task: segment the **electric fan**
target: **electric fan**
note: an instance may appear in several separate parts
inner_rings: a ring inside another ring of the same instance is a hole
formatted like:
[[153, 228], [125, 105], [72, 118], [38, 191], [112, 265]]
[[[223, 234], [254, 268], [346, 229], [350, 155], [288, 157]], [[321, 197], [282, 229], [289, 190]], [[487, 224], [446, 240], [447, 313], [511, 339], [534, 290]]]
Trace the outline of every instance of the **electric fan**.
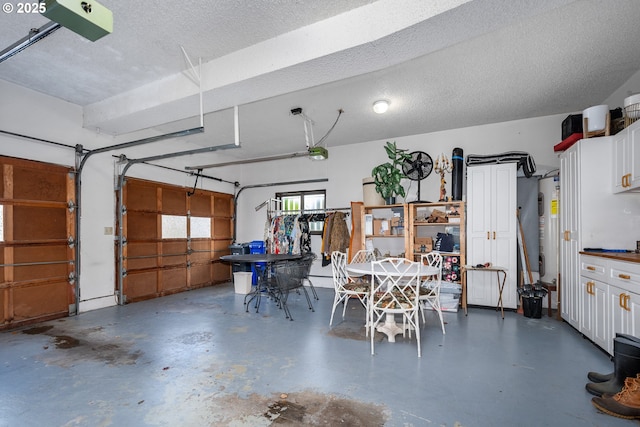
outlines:
[[403, 172], [408, 179], [418, 182], [417, 195], [417, 200], [413, 203], [422, 203], [420, 196], [420, 181], [430, 175], [433, 169], [433, 160], [427, 153], [420, 151], [416, 151], [409, 154], [411, 157], [403, 163], [402, 168]]

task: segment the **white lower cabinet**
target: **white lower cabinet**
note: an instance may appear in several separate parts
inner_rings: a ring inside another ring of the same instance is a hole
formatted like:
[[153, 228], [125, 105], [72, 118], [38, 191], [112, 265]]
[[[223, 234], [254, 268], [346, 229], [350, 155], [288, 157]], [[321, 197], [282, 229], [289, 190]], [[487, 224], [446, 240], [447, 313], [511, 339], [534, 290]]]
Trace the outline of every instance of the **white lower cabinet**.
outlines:
[[578, 315], [573, 317], [578, 317], [578, 330], [601, 347], [606, 349], [608, 346], [609, 336], [606, 318], [608, 300], [609, 285], [605, 282], [607, 269], [606, 264], [606, 260], [593, 257], [582, 256], [580, 260], [580, 276], [578, 294], [578, 304], [580, 308]]
[[622, 333], [639, 336], [640, 332], [640, 264], [631, 262], [618, 261], [601, 257], [586, 255], [581, 255], [580, 259], [581, 269], [580, 283], [578, 291], [578, 313], [573, 313], [579, 320], [579, 331], [613, 356], [613, 339], [617, 333]]

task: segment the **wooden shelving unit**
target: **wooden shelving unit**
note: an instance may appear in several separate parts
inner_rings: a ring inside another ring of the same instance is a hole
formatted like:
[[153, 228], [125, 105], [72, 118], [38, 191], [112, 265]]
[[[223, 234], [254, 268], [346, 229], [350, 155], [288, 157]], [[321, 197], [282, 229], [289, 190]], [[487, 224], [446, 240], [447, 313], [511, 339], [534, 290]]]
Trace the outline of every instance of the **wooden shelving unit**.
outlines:
[[[443, 271], [443, 280], [461, 282], [461, 267], [465, 265], [466, 259], [465, 245], [466, 241], [465, 226], [465, 205], [463, 201], [451, 201], [449, 202], [421, 203], [408, 204], [408, 220], [406, 253], [412, 255], [415, 260], [419, 260], [421, 254], [428, 252], [432, 249], [427, 246], [421, 249], [420, 238], [431, 238], [434, 246], [438, 232], [453, 234], [454, 246], [452, 251], [441, 251], [443, 257], [450, 258], [450, 262], [454, 264], [451, 268], [451, 272]], [[435, 209], [445, 214], [448, 222], [431, 222], [427, 221]]]

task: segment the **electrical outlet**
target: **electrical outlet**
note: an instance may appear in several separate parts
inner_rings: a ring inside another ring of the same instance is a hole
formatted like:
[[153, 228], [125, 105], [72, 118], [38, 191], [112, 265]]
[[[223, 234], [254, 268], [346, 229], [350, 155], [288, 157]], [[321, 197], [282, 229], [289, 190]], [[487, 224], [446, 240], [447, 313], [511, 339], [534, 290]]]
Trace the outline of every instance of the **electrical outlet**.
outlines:
[[104, 227], [104, 235], [113, 235], [113, 227]]

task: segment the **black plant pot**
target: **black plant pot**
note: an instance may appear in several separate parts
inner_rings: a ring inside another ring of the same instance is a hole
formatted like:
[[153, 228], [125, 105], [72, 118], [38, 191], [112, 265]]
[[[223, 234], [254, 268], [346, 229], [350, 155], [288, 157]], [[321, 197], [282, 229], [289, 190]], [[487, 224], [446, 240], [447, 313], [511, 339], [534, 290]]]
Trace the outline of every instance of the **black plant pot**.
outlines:
[[396, 203], [396, 198], [395, 196], [391, 196], [384, 199], [385, 200], [385, 204], [390, 205], [392, 205]]

